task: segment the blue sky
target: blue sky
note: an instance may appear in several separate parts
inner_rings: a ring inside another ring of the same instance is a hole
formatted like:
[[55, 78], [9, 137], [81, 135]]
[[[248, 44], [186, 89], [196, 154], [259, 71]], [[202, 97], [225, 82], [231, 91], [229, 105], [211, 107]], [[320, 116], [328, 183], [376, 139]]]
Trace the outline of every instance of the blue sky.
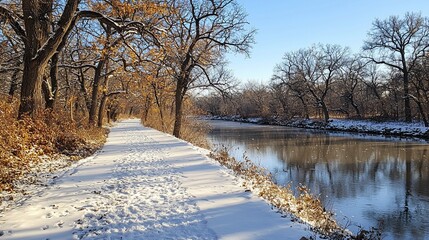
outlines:
[[247, 13], [250, 25], [258, 30], [256, 37], [256, 43], [253, 47], [250, 58], [239, 55], [230, 54], [227, 58], [230, 63], [230, 67], [236, 77], [242, 82], [252, 81], [263, 82], [268, 82], [273, 72], [274, 66], [282, 61], [284, 53], [308, 47], [316, 43], [326, 43], [337, 44], [350, 47], [353, 52], [359, 52], [375, 18], [385, 19], [393, 15], [404, 16], [406, 12], [417, 12], [429, 18], [429, 0], [299, 0], [237, 0]]

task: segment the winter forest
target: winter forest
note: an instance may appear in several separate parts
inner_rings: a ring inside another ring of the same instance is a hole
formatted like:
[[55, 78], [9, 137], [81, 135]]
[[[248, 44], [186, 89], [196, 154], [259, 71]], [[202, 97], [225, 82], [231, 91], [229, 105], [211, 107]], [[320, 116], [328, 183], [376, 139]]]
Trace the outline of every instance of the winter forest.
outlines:
[[[258, 118], [261, 122], [287, 125], [293, 121], [313, 120], [325, 127], [332, 119], [386, 121], [417, 123], [429, 128], [429, 18], [417, 12], [409, 12], [404, 15], [373, 20], [360, 52], [352, 52], [349, 47], [335, 44], [319, 43], [284, 53], [282, 59], [274, 66], [271, 78], [260, 82], [237, 79], [228, 65], [227, 54], [233, 53], [250, 56], [258, 32], [248, 20], [246, 10], [236, 0], [62, 0], [1, 0], [0, 5], [0, 150], [0, 192], [14, 192], [16, 181], [26, 176], [34, 165], [61, 157], [74, 161], [90, 156], [102, 147], [109, 131], [106, 127], [121, 119], [138, 117], [145, 126], [154, 128], [198, 145], [208, 148], [205, 138], [210, 127], [199, 121], [195, 121], [196, 116], [235, 118], [245, 119]], [[217, 155], [217, 160], [238, 172], [251, 175], [264, 175], [252, 165], [245, 170], [243, 165], [228, 162], [229, 157]], [[326, 210], [303, 186], [302, 197], [315, 204], [320, 214]], [[279, 196], [285, 193], [270, 184], [269, 198], [273, 197], [274, 189]], [[419, 137], [429, 137], [429, 132], [422, 132]], [[65, 166], [55, 166], [53, 171]], [[329, 216], [327, 221], [335, 225]]]
[[224, 91], [230, 88], [230, 77], [223, 56], [227, 51], [249, 53], [255, 31], [248, 28], [244, 11], [233, 1], [127, 1], [71, 1], [3, 1], [0, 6], [1, 26], [1, 122], [9, 128], [2, 128], [1, 161], [7, 167], [1, 169], [3, 182], [7, 183], [12, 171], [20, 172], [9, 159], [28, 157], [29, 153], [67, 152], [78, 155], [84, 143], [103, 135], [99, 128], [106, 122], [117, 119], [120, 114], [142, 116], [145, 122], [154, 122], [164, 129], [171, 128], [175, 136], [180, 137], [183, 117], [194, 108], [189, 93], [191, 89], [212, 87]]

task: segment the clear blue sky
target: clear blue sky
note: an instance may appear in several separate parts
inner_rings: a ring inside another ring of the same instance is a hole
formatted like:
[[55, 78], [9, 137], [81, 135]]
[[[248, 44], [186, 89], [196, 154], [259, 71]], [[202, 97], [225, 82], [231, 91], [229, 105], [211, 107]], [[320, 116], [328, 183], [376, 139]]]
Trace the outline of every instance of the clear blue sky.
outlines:
[[326, 43], [337, 44], [350, 47], [353, 52], [359, 52], [375, 18], [385, 19], [393, 15], [404, 16], [406, 12], [417, 12], [429, 18], [429, 0], [237, 0], [247, 13], [250, 25], [258, 30], [250, 58], [239, 55], [230, 54], [227, 58], [230, 63], [230, 68], [238, 79], [242, 82], [252, 81], [263, 82], [268, 82], [273, 72], [274, 66], [282, 61], [284, 53], [308, 47], [316, 43]]

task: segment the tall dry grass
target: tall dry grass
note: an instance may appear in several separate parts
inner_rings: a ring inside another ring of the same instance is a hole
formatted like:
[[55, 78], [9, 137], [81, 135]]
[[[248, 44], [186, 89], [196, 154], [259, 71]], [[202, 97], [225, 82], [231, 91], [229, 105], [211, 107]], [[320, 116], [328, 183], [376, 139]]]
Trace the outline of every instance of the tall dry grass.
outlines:
[[332, 213], [326, 211], [320, 200], [315, 196], [311, 194], [305, 186], [299, 187], [299, 194], [295, 195], [289, 186], [279, 186], [273, 182], [272, 177], [268, 171], [256, 165], [247, 158], [243, 161], [239, 161], [229, 156], [228, 152], [225, 148], [211, 154], [211, 157], [223, 165], [230, 169], [236, 174], [244, 179], [244, 186], [259, 195], [285, 214], [289, 214], [311, 225], [318, 232], [332, 239], [343, 239], [351, 237], [351, 234], [338, 224], [334, 218]]
[[14, 102], [10, 103], [4, 99], [0, 99], [0, 138], [0, 191], [13, 191], [14, 187], [14, 182], [22, 177], [31, 170], [34, 165], [50, 159], [54, 159], [62, 156], [66, 156], [72, 161], [85, 157], [89, 155], [102, 146], [106, 138], [106, 130], [104, 129], [90, 127], [87, 125], [78, 124], [64, 117], [69, 115], [58, 112], [48, 112], [40, 113], [37, 117], [33, 118], [26, 117], [17, 121], [17, 115], [18, 103]]
[[[186, 141], [190, 142], [195, 145], [204, 148], [208, 149], [209, 145], [206, 137], [208, 132], [210, 131], [210, 127], [207, 123], [198, 120], [192, 117], [184, 117], [182, 121], [181, 138]], [[159, 116], [159, 115], [151, 111], [142, 121], [143, 125], [153, 128], [166, 133], [172, 134], [174, 125], [174, 114], [165, 114], [162, 121]]]

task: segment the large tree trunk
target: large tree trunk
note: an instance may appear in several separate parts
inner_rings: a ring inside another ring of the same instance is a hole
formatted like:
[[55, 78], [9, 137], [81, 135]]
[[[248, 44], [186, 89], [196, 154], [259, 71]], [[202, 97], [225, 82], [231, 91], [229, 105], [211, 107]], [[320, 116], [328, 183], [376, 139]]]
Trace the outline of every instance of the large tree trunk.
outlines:
[[28, 53], [24, 58], [24, 65], [23, 78], [22, 82], [20, 103], [19, 110], [19, 119], [26, 115], [30, 115], [33, 116], [41, 110], [42, 102], [42, 77], [47, 63], [42, 64], [35, 60], [32, 60]]
[[175, 93], [175, 120], [174, 124], [173, 135], [178, 138], [182, 137], [181, 136], [181, 132], [183, 113], [183, 100], [185, 91], [184, 88], [183, 79], [182, 81], [178, 81]]
[[110, 69], [109, 62], [110, 42], [111, 29], [108, 25], [105, 29], [106, 33], [106, 38], [107, 42], [104, 48], [107, 52], [105, 56], [104, 57], [104, 70], [105, 68], [104, 77], [104, 86], [103, 95], [100, 104], [98, 112], [98, 117], [97, 126], [101, 128], [103, 124], [104, 112], [107, 100], [108, 100], [109, 94], [108, 95], [109, 78], [108, 73], [109, 75], [109, 67]]
[[38, 55], [38, 51], [42, 45], [46, 42], [49, 36], [49, 32], [50, 27], [48, 15], [52, 10], [53, 0], [41, 1], [25, 0], [21, 2], [24, 16], [24, 22], [26, 33], [26, 40], [24, 50], [24, 56], [23, 63], [24, 65], [19, 112], [19, 118], [21, 118], [25, 115], [31, 115], [33, 116], [40, 111], [42, 104], [42, 78], [49, 58], [41, 59]]
[[42, 77], [48, 62], [57, 51], [59, 46], [66, 38], [66, 36], [73, 24], [74, 15], [76, 12], [79, 0], [68, 0], [65, 5], [63, 12], [58, 22], [54, 33], [50, 34], [50, 21], [49, 17], [53, 10], [53, 0], [22, 0], [22, 6], [25, 31], [21, 29], [16, 30], [24, 41], [25, 46], [24, 51], [24, 65], [23, 78], [21, 90], [21, 99], [18, 117], [20, 118], [26, 115], [33, 115], [41, 109], [42, 103]]

